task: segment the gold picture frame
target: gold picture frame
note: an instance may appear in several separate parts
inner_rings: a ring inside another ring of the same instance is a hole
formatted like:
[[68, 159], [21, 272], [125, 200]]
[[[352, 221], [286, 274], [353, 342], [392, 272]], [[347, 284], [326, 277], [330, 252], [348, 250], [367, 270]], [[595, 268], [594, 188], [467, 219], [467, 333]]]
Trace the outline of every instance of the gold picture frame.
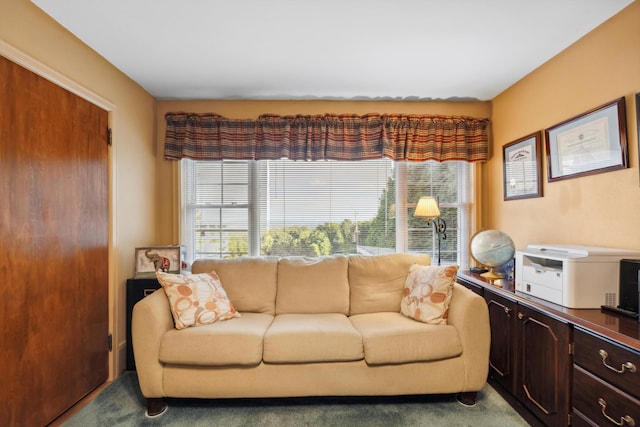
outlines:
[[146, 277], [154, 277], [157, 270], [169, 273], [177, 274], [181, 272], [186, 253], [186, 247], [182, 245], [176, 245], [174, 246], [163, 246], [141, 247], [135, 249], [135, 278]]

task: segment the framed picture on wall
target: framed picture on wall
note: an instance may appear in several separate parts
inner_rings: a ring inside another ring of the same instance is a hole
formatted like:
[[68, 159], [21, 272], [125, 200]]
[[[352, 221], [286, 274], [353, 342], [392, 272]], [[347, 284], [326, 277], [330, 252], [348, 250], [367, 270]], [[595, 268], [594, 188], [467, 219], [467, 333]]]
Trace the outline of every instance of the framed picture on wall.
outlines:
[[616, 100], [558, 124], [545, 131], [546, 149], [549, 182], [628, 168], [625, 97]]
[[541, 158], [541, 140], [542, 132], [538, 131], [503, 146], [503, 175], [504, 201], [509, 200], [529, 198], [542, 197]]

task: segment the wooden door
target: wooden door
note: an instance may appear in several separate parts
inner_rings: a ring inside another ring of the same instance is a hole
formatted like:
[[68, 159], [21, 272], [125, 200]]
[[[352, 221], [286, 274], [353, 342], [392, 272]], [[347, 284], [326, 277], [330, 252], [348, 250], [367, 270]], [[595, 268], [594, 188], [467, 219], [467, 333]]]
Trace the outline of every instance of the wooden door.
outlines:
[[570, 379], [571, 361], [569, 344], [570, 340], [570, 326], [525, 306], [519, 305], [518, 312], [519, 326], [518, 330], [519, 336], [518, 350], [519, 354], [517, 371], [518, 375], [518, 399], [541, 420], [548, 426], [567, 426], [570, 409]]
[[0, 426], [41, 426], [47, 424], [108, 378], [108, 229], [107, 112], [0, 56], [0, 322], [0, 364], [2, 371], [0, 382]]
[[515, 368], [517, 341], [517, 325], [516, 310], [517, 306], [516, 302], [499, 296], [493, 292], [486, 290], [484, 296], [488, 306], [491, 329], [491, 336], [490, 359], [491, 375], [507, 389], [510, 393], [515, 394], [515, 383], [516, 377], [514, 373]]

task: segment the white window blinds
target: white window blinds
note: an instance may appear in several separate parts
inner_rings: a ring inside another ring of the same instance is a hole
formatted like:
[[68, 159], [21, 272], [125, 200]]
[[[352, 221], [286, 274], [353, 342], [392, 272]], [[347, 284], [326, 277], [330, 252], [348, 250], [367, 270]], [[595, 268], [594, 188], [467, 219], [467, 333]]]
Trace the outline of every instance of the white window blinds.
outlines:
[[183, 200], [181, 242], [188, 247], [188, 258], [211, 257], [221, 258], [251, 255], [292, 255], [319, 256], [340, 253], [377, 254], [395, 252], [426, 252], [434, 257], [438, 238], [423, 219], [412, 216], [415, 206], [420, 196], [431, 195], [438, 198], [442, 215], [447, 224], [446, 240], [440, 241], [443, 263], [465, 263], [469, 230], [469, 214], [472, 201], [470, 164], [463, 162], [394, 162], [388, 159], [353, 162], [333, 161], [304, 162], [287, 160], [267, 161], [200, 161], [182, 160]]
[[[387, 221], [392, 222], [393, 194], [389, 194], [388, 187], [393, 181], [394, 163], [390, 160], [351, 162], [332, 161], [296, 162], [288, 160], [259, 161], [261, 246], [262, 255], [294, 255], [317, 256], [342, 253], [366, 252], [371, 241], [367, 239], [371, 221], [377, 216], [381, 208], [387, 215]], [[388, 227], [380, 233], [385, 234], [386, 240], [379, 240], [375, 251], [395, 251], [394, 227]]]

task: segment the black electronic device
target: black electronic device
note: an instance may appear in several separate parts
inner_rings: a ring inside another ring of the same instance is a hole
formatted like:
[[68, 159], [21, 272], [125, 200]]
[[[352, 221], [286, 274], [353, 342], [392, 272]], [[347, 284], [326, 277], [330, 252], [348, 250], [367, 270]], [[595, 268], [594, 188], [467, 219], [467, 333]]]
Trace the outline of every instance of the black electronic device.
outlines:
[[639, 285], [640, 267], [640, 260], [634, 259], [622, 259], [620, 262], [620, 287], [619, 292], [620, 298], [618, 307], [637, 313], [639, 313], [640, 299], [640, 289]]
[[635, 318], [639, 318], [640, 308], [640, 260], [636, 259], [622, 259], [620, 262], [619, 287], [619, 303], [616, 307], [603, 305], [602, 309], [608, 311]]
[[612, 306], [602, 305], [601, 308], [604, 311], [606, 311], [634, 318], [638, 318], [638, 313], [618, 307]]

